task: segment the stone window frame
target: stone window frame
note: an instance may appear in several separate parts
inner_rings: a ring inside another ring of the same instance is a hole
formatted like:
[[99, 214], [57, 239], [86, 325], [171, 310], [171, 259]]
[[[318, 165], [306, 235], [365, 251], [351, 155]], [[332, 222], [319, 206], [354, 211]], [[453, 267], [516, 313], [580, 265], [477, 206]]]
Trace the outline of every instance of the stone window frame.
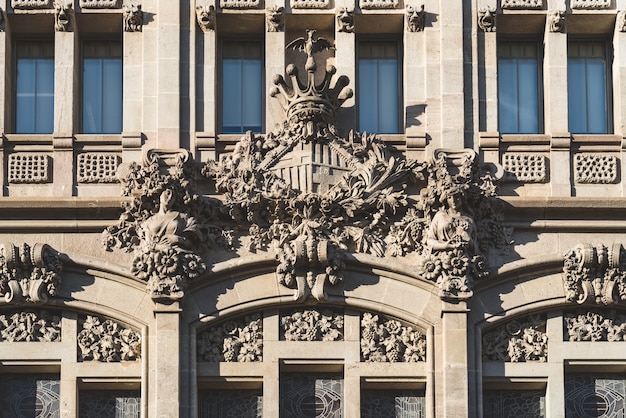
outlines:
[[[380, 389], [387, 388], [424, 390], [426, 417], [431, 418], [435, 417], [434, 380], [431, 371], [434, 366], [434, 331], [432, 326], [424, 328], [424, 324], [410, 323], [385, 312], [375, 312], [376, 314], [415, 327], [425, 334], [427, 345], [426, 361], [415, 363], [385, 363], [383, 368], [380, 363], [362, 361], [360, 343], [361, 316], [369, 309], [345, 307], [344, 322], [344, 341], [281, 341], [280, 330], [280, 321], [281, 313], [297, 307], [287, 307], [263, 309], [253, 311], [262, 314], [263, 328], [263, 361], [253, 362], [222, 362], [216, 363], [196, 362], [194, 371], [196, 390], [192, 390], [192, 414], [197, 412], [198, 391], [202, 389], [220, 388], [235, 389], [262, 388], [264, 413], [278, 416], [279, 381], [281, 374], [296, 372], [343, 373], [344, 382], [359, 382], [359, 384], [344, 383], [344, 416], [359, 416], [361, 391], [365, 389]], [[191, 335], [200, 335], [203, 330], [212, 326], [207, 323], [200, 322], [192, 326]], [[239, 313], [213, 322], [217, 325], [249, 314]], [[303, 309], [325, 309], [324, 304]], [[341, 309], [335, 305], [332, 309]]]

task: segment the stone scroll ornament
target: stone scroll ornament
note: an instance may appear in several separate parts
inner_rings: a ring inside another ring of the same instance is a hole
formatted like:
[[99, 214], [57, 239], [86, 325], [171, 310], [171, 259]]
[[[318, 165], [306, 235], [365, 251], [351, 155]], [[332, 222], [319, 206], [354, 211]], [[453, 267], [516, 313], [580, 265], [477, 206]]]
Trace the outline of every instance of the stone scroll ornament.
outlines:
[[621, 244], [614, 244], [610, 249], [602, 245], [594, 246], [587, 244], [578, 244], [564, 255], [563, 280], [566, 301], [580, 304], [613, 305], [626, 301], [626, 254]]
[[[235, 227], [232, 232], [249, 251], [274, 251], [278, 263], [276, 273], [279, 284], [294, 289], [294, 298], [299, 301], [318, 302], [326, 299], [326, 286], [339, 284], [343, 280], [345, 252], [351, 252], [391, 258], [402, 257], [402, 261], [415, 263], [423, 277], [439, 284], [442, 297], [456, 299], [470, 297], [473, 278], [486, 277], [489, 273], [484, 255], [490, 247], [505, 248], [510, 240], [498, 214], [494, 198], [499, 174], [479, 166], [474, 151], [436, 151], [431, 163], [420, 163], [406, 158], [374, 134], [355, 132], [342, 133], [335, 125], [336, 115], [342, 104], [353, 95], [348, 78], [341, 75], [332, 86], [335, 67], [328, 65], [323, 79], [318, 84], [315, 79], [317, 52], [334, 49], [333, 45], [310, 30], [305, 37], [296, 39], [286, 47], [306, 53], [305, 77], [299, 78], [298, 69], [292, 63], [285, 68], [291, 82], [276, 74], [270, 94], [279, 100], [286, 114], [283, 124], [264, 136], [248, 133], [241, 138], [232, 153], [222, 154], [219, 161], [208, 161], [201, 172], [215, 181], [217, 191], [224, 194], [226, 211]], [[411, 198], [405, 189], [418, 181], [427, 184], [417, 198]]]
[[3, 297], [5, 303], [32, 303], [37, 304], [46, 303], [50, 297], [55, 297], [60, 289], [62, 264], [58, 252], [48, 245], [44, 244], [36, 244], [32, 247], [25, 243], [18, 246], [6, 243], [0, 245], [0, 293]]

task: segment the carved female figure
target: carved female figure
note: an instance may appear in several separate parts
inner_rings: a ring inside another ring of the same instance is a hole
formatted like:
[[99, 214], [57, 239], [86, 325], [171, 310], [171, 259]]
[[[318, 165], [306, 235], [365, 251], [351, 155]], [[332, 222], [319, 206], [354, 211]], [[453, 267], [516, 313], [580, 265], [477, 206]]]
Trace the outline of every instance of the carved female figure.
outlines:
[[462, 212], [461, 191], [457, 188], [447, 190], [442, 194], [441, 200], [446, 202], [441, 210], [436, 213], [431, 222], [428, 230], [427, 241], [428, 246], [434, 251], [440, 251], [460, 249], [470, 254], [474, 254], [477, 248], [476, 240], [477, 236], [475, 224], [472, 218]]

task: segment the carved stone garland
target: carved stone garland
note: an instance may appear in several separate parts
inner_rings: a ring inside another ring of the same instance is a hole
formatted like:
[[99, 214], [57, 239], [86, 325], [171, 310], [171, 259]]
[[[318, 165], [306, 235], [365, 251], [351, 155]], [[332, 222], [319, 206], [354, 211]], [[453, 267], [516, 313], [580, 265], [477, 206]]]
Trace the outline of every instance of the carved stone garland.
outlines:
[[87, 315], [82, 322], [81, 330], [77, 336], [79, 361], [90, 361], [109, 362], [132, 361], [139, 360], [141, 356], [141, 337], [138, 332], [122, 325], [110, 319], [106, 319], [95, 316]]
[[587, 311], [579, 311], [564, 314], [564, 327], [566, 331], [565, 340], [574, 341], [626, 341], [626, 314], [615, 311], [617, 310]]
[[59, 253], [46, 244], [36, 244], [32, 247], [25, 243], [18, 247], [12, 244], [0, 244], [0, 295], [4, 295], [4, 302], [11, 303], [46, 303], [50, 297], [56, 296], [60, 286], [62, 265], [59, 258]]
[[336, 312], [329, 309], [324, 309], [320, 310], [300, 310], [281, 316], [281, 332], [285, 341], [338, 341], [343, 340], [343, 333], [344, 323], [343, 312]]
[[0, 342], [61, 342], [61, 319], [59, 315], [56, 315], [44, 310], [39, 310], [33, 311], [29, 310], [16, 312], [0, 314]]
[[609, 249], [603, 245], [595, 246], [588, 244], [578, 244], [575, 248], [567, 252], [564, 257], [563, 280], [566, 301], [582, 304], [611, 305], [626, 301], [626, 261], [624, 249], [620, 244], [615, 244]]
[[361, 321], [361, 353], [362, 361], [371, 362], [418, 362], [426, 360], [426, 337], [422, 332], [414, 328], [403, 325], [399, 321], [385, 318], [369, 313], [363, 313]]
[[219, 325], [211, 327], [198, 335], [197, 340], [197, 357], [198, 361], [212, 362], [247, 362], [262, 361], [263, 337], [263, 330], [262, 319], [259, 314], [254, 314], [235, 320], [231, 320]]
[[545, 315], [538, 315], [536, 316], [530, 316], [522, 320], [513, 320], [503, 325], [497, 327], [495, 330], [487, 332], [483, 335], [482, 344], [483, 360], [488, 361], [495, 361], [518, 362], [533, 361], [546, 362], [548, 353], [548, 339], [546, 333], [546, 320]]

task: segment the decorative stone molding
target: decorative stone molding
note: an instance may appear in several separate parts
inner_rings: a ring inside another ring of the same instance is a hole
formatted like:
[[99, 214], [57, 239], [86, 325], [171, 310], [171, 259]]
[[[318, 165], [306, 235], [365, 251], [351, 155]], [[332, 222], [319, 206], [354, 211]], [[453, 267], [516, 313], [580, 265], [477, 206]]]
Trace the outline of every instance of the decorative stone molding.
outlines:
[[547, 181], [547, 167], [545, 155], [530, 153], [507, 153], [503, 155], [503, 164], [505, 172], [505, 180], [527, 183], [542, 183]]
[[575, 182], [583, 184], [608, 184], [617, 182], [618, 176], [618, 162], [616, 156], [603, 154], [576, 154], [574, 168]]
[[289, 341], [339, 341], [343, 340], [343, 335], [344, 323], [343, 312], [339, 312], [328, 309], [316, 310], [310, 309], [297, 311], [281, 316], [281, 335], [284, 340]]
[[46, 183], [50, 182], [50, 158], [47, 154], [25, 153], [14, 153], [9, 154], [8, 165], [8, 183]]
[[46, 303], [50, 297], [56, 296], [60, 287], [62, 266], [58, 252], [46, 244], [36, 244], [32, 247], [24, 243], [18, 247], [12, 244], [0, 244], [0, 294], [4, 295], [5, 303]]
[[565, 333], [564, 339], [570, 341], [626, 341], [626, 314], [613, 310], [597, 311], [580, 311], [565, 313], [563, 317]]
[[266, 12], [267, 32], [278, 32], [283, 31], [284, 27], [284, 7], [279, 7], [275, 5], [267, 9]]
[[548, 27], [550, 32], [554, 33], [563, 32], [565, 28], [565, 11], [552, 10], [547, 13], [547, 21]]
[[80, 183], [114, 183], [119, 181], [117, 177], [117, 169], [121, 161], [120, 155], [109, 153], [80, 153], [77, 158], [77, 181]]
[[391, 9], [396, 8], [398, 4], [398, 0], [359, 0], [359, 7], [362, 9]]
[[80, 8], [89, 9], [112, 9], [119, 8], [120, 2], [119, 0], [80, 0], [79, 3]]
[[522, 320], [512, 320], [498, 327], [494, 330], [485, 333], [482, 338], [483, 361], [494, 361], [517, 362], [533, 361], [546, 362], [548, 354], [548, 338], [546, 332], [546, 320], [545, 315], [538, 315], [536, 316], [530, 316]]
[[6, 30], [6, 14], [5, 10], [1, 7], [0, 8], [0, 32], [2, 32]]
[[338, 32], [353, 33], [354, 29], [354, 10], [343, 7], [337, 11], [336, 17], [337, 27]]
[[426, 337], [422, 332], [414, 328], [406, 326], [395, 320], [389, 319], [368, 313], [363, 313], [361, 321], [361, 360], [367, 362], [420, 362], [426, 360]]
[[407, 30], [410, 32], [419, 32], [424, 30], [426, 14], [424, 8], [426, 7], [422, 4], [419, 9], [415, 7], [409, 5], [406, 9], [406, 14]]
[[260, 0], [220, 0], [220, 7], [224, 9], [247, 9], [258, 8], [260, 4]]
[[101, 318], [96, 316], [87, 315], [81, 322], [81, 329], [77, 336], [78, 350], [78, 361], [118, 362], [125, 361], [135, 361], [141, 359], [141, 335], [136, 331], [122, 325], [110, 319]]
[[8, 313], [0, 314], [0, 342], [61, 342], [61, 317], [44, 310], [30, 311], [21, 310], [12, 314]]
[[611, 0], [571, 0], [571, 7], [574, 9], [603, 9], [611, 7]]
[[501, 9], [541, 9], [543, 6], [543, 0], [501, 0]]
[[205, 33], [207, 33], [215, 30], [216, 26], [216, 11], [213, 5], [208, 6], [205, 5], [201, 6], [196, 6], [196, 14], [197, 22], [201, 30]]
[[626, 300], [626, 255], [621, 244], [615, 244], [609, 249], [603, 245], [593, 246], [589, 244], [578, 244], [575, 248], [567, 252], [564, 257], [563, 278], [565, 297], [567, 301], [582, 304], [613, 305]]
[[14, 9], [41, 9], [52, 8], [52, 0], [11, 0], [11, 7]]
[[134, 3], [123, 4], [123, 16], [124, 32], [141, 32], [143, 23], [143, 16], [142, 5]]
[[60, 32], [69, 32], [73, 30], [72, 26], [73, 10], [71, 2], [66, 2], [66, 0], [61, 0], [63, 1], [54, 2], [55, 16], [55, 31]]
[[479, 28], [485, 32], [496, 32], [496, 9], [490, 6], [486, 6], [478, 9], [478, 24]]
[[330, 1], [328, 0], [291, 0], [290, 4], [293, 9], [323, 9], [329, 7]]
[[619, 32], [626, 32], [626, 11], [622, 10], [618, 12], [616, 16], [616, 24], [615, 22], [616, 27]]
[[217, 326], [212, 327], [200, 333], [197, 338], [197, 360], [207, 362], [251, 362], [262, 361], [263, 345], [263, 330], [262, 319], [259, 314], [253, 314], [237, 320], [231, 320]]

